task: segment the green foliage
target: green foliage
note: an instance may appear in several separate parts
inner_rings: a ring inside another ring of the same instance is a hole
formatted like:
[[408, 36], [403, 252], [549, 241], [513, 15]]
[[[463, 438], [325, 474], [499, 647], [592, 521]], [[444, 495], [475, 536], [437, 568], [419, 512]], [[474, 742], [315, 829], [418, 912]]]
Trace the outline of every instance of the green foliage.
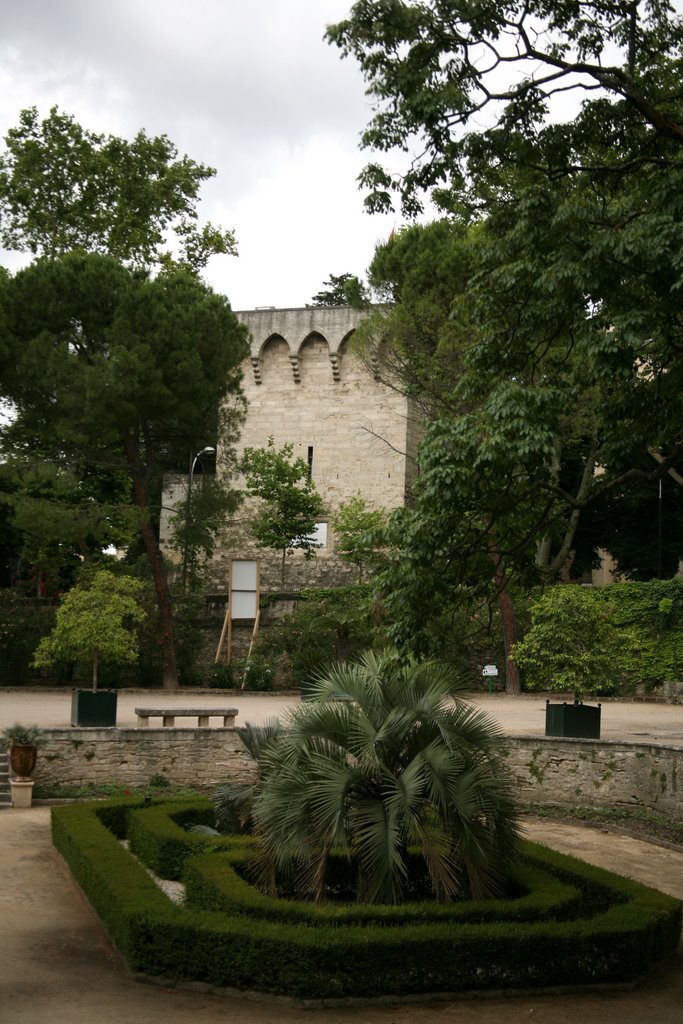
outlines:
[[163, 471], [186, 466], [187, 453], [211, 438], [225, 438], [228, 457], [230, 438], [241, 417], [239, 364], [245, 350], [245, 333], [227, 303], [187, 272], [169, 272], [152, 279], [129, 271], [108, 256], [77, 252], [49, 261], [40, 261], [16, 274], [5, 289], [4, 299], [14, 356], [2, 377], [2, 394], [16, 405], [16, 419], [3, 430], [3, 448], [18, 460], [32, 462], [39, 458], [70, 470], [80, 482], [87, 466], [97, 466], [100, 473], [125, 474], [137, 528], [143, 540], [157, 594], [167, 684], [177, 684], [170, 593], [154, 527], [158, 514]]
[[138, 651], [135, 627], [144, 621], [145, 613], [138, 601], [142, 588], [141, 583], [131, 577], [117, 576], [101, 569], [89, 580], [72, 588], [65, 596], [57, 611], [54, 629], [50, 635], [42, 639], [34, 655], [34, 664], [39, 667], [52, 666], [56, 661], [75, 660], [90, 660], [93, 667], [93, 689], [97, 688], [97, 674], [98, 662], [131, 663], [137, 660]]
[[360, 279], [349, 273], [345, 273], [339, 276], [331, 274], [329, 280], [324, 282], [324, 286], [322, 290], [312, 297], [311, 306], [318, 307], [350, 306], [353, 308], [360, 309], [367, 305], [367, 290]]
[[[482, 0], [474, 6], [464, 0], [395, 3], [391, 0], [362, 0], [354, 4], [348, 18], [327, 28], [327, 40], [360, 63], [374, 112], [362, 139], [363, 148], [385, 152], [403, 148], [422, 154], [395, 174], [375, 162], [366, 167], [359, 180], [370, 191], [366, 203], [371, 210], [389, 210], [395, 193], [409, 216], [421, 210], [421, 193], [431, 190], [434, 200], [476, 206], [498, 193], [503, 201], [509, 201], [507, 170], [518, 165], [553, 177], [586, 169], [587, 175], [607, 168], [613, 174], [632, 169], [628, 132], [636, 132], [643, 160], [662, 167], [657, 150], [663, 144], [680, 145], [678, 70], [683, 33], [680, 16], [666, 3], [624, 5], [598, 0], [579, 5], [542, 0], [531, 8], [520, 0], [502, 6], [495, 0]], [[580, 114], [572, 120], [573, 108], [552, 106], [553, 95], [567, 91], [587, 96]], [[616, 151], [608, 163], [603, 149], [613, 146]], [[490, 59], [477, 61], [472, 54], [487, 52]]]
[[[680, 260], [682, 230], [680, 57], [683, 23], [667, 4], [617, 6], [598, 0], [581, 5], [510, 3], [360, 1], [345, 20], [328, 28], [328, 40], [359, 61], [376, 106], [362, 145], [385, 152], [423, 142], [422, 154], [397, 176], [372, 163], [360, 178], [372, 209], [387, 209], [396, 193], [407, 213], [415, 213], [428, 192], [446, 216], [434, 226], [408, 228], [378, 250], [369, 276], [374, 289], [397, 305], [376, 315], [367, 331], [376, 350], [386, 330], [398, 340], [383, 372], [422, 404], [432, 420], [420, 451], [420, 475], [412, 507], [393, 516], [386, 536], [395, 553], [382, 582], [390, 637], [405, 646], [422, 639], [432, 607], [494, 600], [516, 578], [522, 588], [553, 579], [568, 566], [574, 544], [581, 543], [581, 520], [592, 520], [591, 548], [611, 534], [622, 565], [640, 577], [653, 572], [652, 552], [634, 550], [625, 509], [679, 462], [683, 449], [680, 410], [682, 375]], [[586, 96], [582, 107], [555, 109], [552, 96], [567, 89]], [[656, 547], [656, 524], [640, 515], [638, 547]], [[491, 62], [471, 59], [486, 49]], [[674, 512], [672, 548], [677, 537]]]
[[386, 523], [386, 512], [382, 509], [370, 509], [359, 491], [346, 502], [342, 502], [332, 520], [335, 538], [335, 552], [343, 559], [356, 566], [358, 570], [358, 584], [362, 583], [364, 569], [368, 566], [373, 566], [381, 557], [380, 550], [381, 538], [380, 532]]
[[211, 665], [208, 683], [209, 687], [213, 689], [225, 689], [230, 690], [236, 688], [235, 678], [233, 666], [219, 663], [215, 663]]
[[[194, 801], [162, 801], [155, 806], [138, 810], [132, 808], [127, 818], [127, 833], [132, 853], [162, 878], [174, 880], [181, 878], [184, 863], [187, 857], [207, 850], [207, 840], [188, 832], [184, 826], [187, 821], [208, 824], [213, 822], [213, 812], [207, 799], [198, 798]], [[226, 838], [219, 838], [208, 843], [208, 849], [226, 849]]]
[[30, 726], [19, 725], [18, 723], [4, 728], [2, 732], [2, 741], [4, 746], [9, 749], [15, 745], [30, 745], [38, 747], [45, 743], [44, 731], [36, 725]]
[[[177, 908], [162, 893], [143, 868], [117, 841], [126, 837], [129, 815], [142, 801], [131, 800], [55, 807], [52, 813], [54, 842], [132, 970], [160, 977], [201, 981], [217, 986], [311, 998], [531, 988], [576, 984], [633, 982], [675, 950], [681, 931], [681, 903], [636, 883], [530, 843], [523, 844], [524, 864], [518, 871], [523, 890], [518, 898], [490, 906], [495, 920], [487, 920], [487, 905], [382, 907], [337, 909], [307, 905], [306, 928], [296, 918], [297, 907], [288, 909], [247, 887], [241, 875], [245, 864], [244, 840], [233, 840], [224, 855], [212, 853], [202, 862], [193, 857], [185, 863], [191, 905]], [[213, 898], [227, 906], [223, 912], [201, 907]], [[582, 904], [591, 904], [585, 917], [576, 915]], [[203, 840], [208, 851], [213, 840]], [[156, 828], [168, 828], [161, 819]]]
[[53, 258], [75, 249], [108, 254], [120, 261], [146, 267], [156, 263], [168, 268], [178, 263], [165, 247], [173, 234], [181, 250], [181, 263], [197, 272], [214, 253], [236, 254], [234, 234], [207, 225], [196, 227], [198, 194], [202, 183], [215, 175], [215, 171], [184, 156], [177, 160], [177, 149], [166, 136], [150, 137], [141, 129], [132, 142], [84, 130], [73, 118], [54, 107], [42, 122], [35, 107], [22, 110], [18, 126], [10, 130], [5, 139], [7, 148], [0, 158], [0, 239], [4, 247]]
[[500, 762], [500, 736], [488, 717], [463, 703], [464, 684], [448, 668], [431, 663], [401, 665], [395, 660], [366, 653], [357, 664], [334, 666], [313, 680], [311, 701], [289, 712], [282, 734], [264, 748], [258, 760], [261, 774], [253, 805], [260, 878], [270, 892], [281, 884], [320, 899], [332, 849], [354, 865], [356, 898], [361, 902], [400, 903], [409, 884], [408, 848], [416, 846], [436, 899], [450, 900], [467, 890], [475, 899], [501, 893], [519, 841], [510, 785]]
[[272, 667], [257, 654], [248, 659], [245, 664], [243, 674], [243, 679], [244, 689], [259, 692], [268, 692], [275, 689], [275, 681]]
[[513, 657], [522, 671], [526, 687], [533, 690], [573, 692], [578, 700], [584, 693], [600, 694], [629, 692], [640, 679], [642, 647], [641, 634], [634, 627], [625, 628], [617, 623], [611, 596], [625, 585], [613, 585], [606, 596], [606, 588], [592, 589], [571, 585], [557, 585], [544, 590], [530, 608], [531, 626], [525, 637], [513, 648]]
[[381, 638], [372, 620], [373, 608], [368, 587], [355, 586], [341, 588], [304, 590], [299, 593], [296, 610], [279, 622], [261, 630], [255, 649], [259, 656], [274, 668], [284, 685], [300, 686], [330, 663], [352, 659]]
[[325, 514], [325, 505], [311, 478], [307, 464], [300, 458], [293, 459], [293, 445], [287, 442], [279, 449], [275, 449], [274, 440], [270, 437], [266, 448], [245, 448], [241, 466], [246, 477], [247, 495], [261, 499], [263, 504], [250, 523], [251, 531], [258, 544], [282, 552], [281, 582], [284, 586], [286, 575], [286, 554], [300, 549], [308, 559], [314, 557], [317, 545], [313, 535], [318, 519]]
[[596, 596], [601, 598], [611, 606], [614, 624], [619, 628], [636, 634], [639, 640], [638, 679], [650, 688], [668, 680], [677, 680], [683, 678], [683, 578], [674, 576], [674, 579], [624, 583], [596, 590]]
[[49, 463], [28, 463], [20, 456], [0, 466], [5, 500], [11, 516], [11, 525], [17, 536], [17, 554], [12, 579], [14, 585], [25, 587], [28, 581], [39, 584], [42, 593], [52, 595], [72, 585], [82, 562], [106, 561], [105, 548], [125, 546], [136, 531], [136, 522], [130, 499], [130, 480], [124, 471], [111, 471], [86, 464], [78, 467], [78, 473], [71, 467], [63, 467]]
[[629, 692], [639, 682], [651, 688], [666, 680], [679, 678], [683, 672], [683, 579], [675, 579], [615, 584], [608, 587], [594, 588], [560, 585], [544, 591], [531, 605], [531, 627], [514, 651], [514, 656], [523, 672], [527, 688], [596, 693]]
[[32, 665], [33, 654], [41, 639], [50, 633], [54, 625], [55, 609], [47, 601], [28, 598], [15, 589], [5, 589], [0, 592], [0, 683], [6, 686], [15, 686], [25, 684], [36, 672]]

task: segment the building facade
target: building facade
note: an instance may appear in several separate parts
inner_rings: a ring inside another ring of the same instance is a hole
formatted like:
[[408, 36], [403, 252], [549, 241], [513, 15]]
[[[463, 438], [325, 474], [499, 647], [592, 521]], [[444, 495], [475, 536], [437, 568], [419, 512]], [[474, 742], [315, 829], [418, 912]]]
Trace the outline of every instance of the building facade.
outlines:
[[[260, 309], [236, 313], [250, 333], [250, 353], [243, 365], [243, 389], [247, 402], [247, 416], [236, 446], [238, 457], [246, 447], [266, 447], [271, 436], [277, 449], [288, 442], [309, 467], [312, 479], [325, 502], [327, 515], [321, 518], [317, 535], [320, 545], [315, 559], [308, 561], [297, 551], [288, 557], [287, 587], [293, 589], [308, 586], [333, 586], [354, 579], [355, 570], [336, 556], [333, 517], [340, 504], [360, 492], [370, 508], [390, 509], [403, 505], [415, 473], [419, 422], [409, 399], [379, 381], [369, 366], [353, 351], [353, 335], [364, 314], [346, 307], [308, 307], [289, 309]], [[246, 500], [221, 537], [220, 551], [212, 567], [212, 584], [219, 592], [225, 588], [230, 558], [258, 558], [261, 564], [261, 585], [266, 591], [280, 588], [280, 554], [258, 548], [249, 534], [249, 520], [256, 506]], [[184, 478], [169, 480], [164, 501], [167, 510], [186, 494]], [[223, 472], [220, 448], [217, 459], [217, 473]]]

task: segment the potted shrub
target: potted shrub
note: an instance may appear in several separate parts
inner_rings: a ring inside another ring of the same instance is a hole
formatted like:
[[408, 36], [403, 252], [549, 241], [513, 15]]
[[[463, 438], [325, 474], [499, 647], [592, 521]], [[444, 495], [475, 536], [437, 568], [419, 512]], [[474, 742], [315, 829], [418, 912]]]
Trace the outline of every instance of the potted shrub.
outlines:
[[115, 726], [117, 698], [116, 691], [98, 691], [98, 666], [103, 662], [114, 663], [134, 663], [138, 656], [137, 639], [134, 628], [144, 620], [146, 614], [137, 601], [144, 587], [139, 581], [127, 576], [117, 576], [107, 570], [99, 570], [90, 580], [76, 586], [66, 594], [57, 612], [55, 626], [51, 634], [41, 641], [34, 656], [34, 664], [39, 667], [52, 665], [61, 660], [88, 660], [92, 666], [92, 690], [73, 690], [71, 726]]
[[3, 744], [9, 751], [11, 768], [17, 778], [23, 781], [28, 780], [35, 767], [38, 748], [45, 742], [43, 732], [38, 726], [25, 726], [16, 724], [3, 729]]
[[10, 782], [12, 806], [16, 808], [27, 808], [31, 806], [34, 781], [30, 776], [35, 767], [38, 747], [44, 743], [43, 731], [38, 726], [26, 726], [15, 724], [4, 729], [2, 736], [3, 745], [9, 750], [10, 764], [15, 776], [10, 778]]
[[600, 739], [601, 705], [583, 705], [584, 694], [617, 693], [624, 690], [637, 667], [641, 643], [635, 634], [614, 624], [612, 607], [601, 592], [575, 585], [557, 584], [543, 591], [531, 607], [531, 626], [523, 639], [513, 647], [513, 658], [524, 674], [524, 682], [527, 689], [566, 693], [573, 693], [573, 702], [554, 703], [546, 702], [545, 735], [553, 736]]

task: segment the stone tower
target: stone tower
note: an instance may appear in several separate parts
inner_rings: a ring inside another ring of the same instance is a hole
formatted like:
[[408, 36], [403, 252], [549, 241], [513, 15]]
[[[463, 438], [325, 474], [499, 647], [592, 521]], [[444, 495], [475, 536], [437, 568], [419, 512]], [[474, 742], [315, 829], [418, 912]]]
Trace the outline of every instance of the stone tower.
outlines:
[[[370, 507], [392, 509], [403, 504], [416, 467], [417, 423], [408, 400], [378, 380], [352, 349], [351, 338], [364, 313], [345, 307], [308, 307], [287, 309], [264, 308], [235, 313], [250, 332], [250, 355], [243, 365], [243, 389], [248, 403], [246, 420], [236, 447], [239, 456], [246, 447], [265, 447], [271, 435], [277, 448], [288, 442], [294, 445], [294, 454], [307, 462], [314, 482], [330, 513], [320, 524], [318, 536], [322, 544], [315, 559], [307, 562], [297, 551], [288, 558], [288, 587], [331, 586], [354, 580], [354, 569], [334, 555], [334, 530], [330, 520], [339, 505], [360, 491]], [[237, 521], [226, 530], [213, 575], [217, 587], [224, 588], [228, 558], [260, 558], [262, 587], [267, 590], [279, 587], [279, 554], [257, 549], [248, 534], [249, 503], [237, 512]]]

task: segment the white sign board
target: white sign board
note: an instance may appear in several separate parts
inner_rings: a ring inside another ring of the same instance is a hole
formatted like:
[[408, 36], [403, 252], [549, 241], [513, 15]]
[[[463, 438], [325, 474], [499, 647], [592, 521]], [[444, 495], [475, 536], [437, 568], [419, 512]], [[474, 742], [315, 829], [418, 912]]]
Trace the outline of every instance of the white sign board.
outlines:
[[257, 576], [258, 578], [257, 567], [258, 563], [254, 560], [233, 560], [232, 565], [232, 570], [231, 585], [233, 590], [243, 590], [256, 591], [258, 588]]
[[257, 595], [255, 591], [233, 591], [231, 603], [231, 617], [233, 620], [238, 619], [253, 619], [256, 617], [257, 605]]
[[483, 669], [482, 676], [498, 676], [498, 668], [494, 665], [486, 665]]
[[254, 560], [233, 560], [231, 564], [230, 579], [230, 619], [256, 619], [258, 608], [258, 562]]

